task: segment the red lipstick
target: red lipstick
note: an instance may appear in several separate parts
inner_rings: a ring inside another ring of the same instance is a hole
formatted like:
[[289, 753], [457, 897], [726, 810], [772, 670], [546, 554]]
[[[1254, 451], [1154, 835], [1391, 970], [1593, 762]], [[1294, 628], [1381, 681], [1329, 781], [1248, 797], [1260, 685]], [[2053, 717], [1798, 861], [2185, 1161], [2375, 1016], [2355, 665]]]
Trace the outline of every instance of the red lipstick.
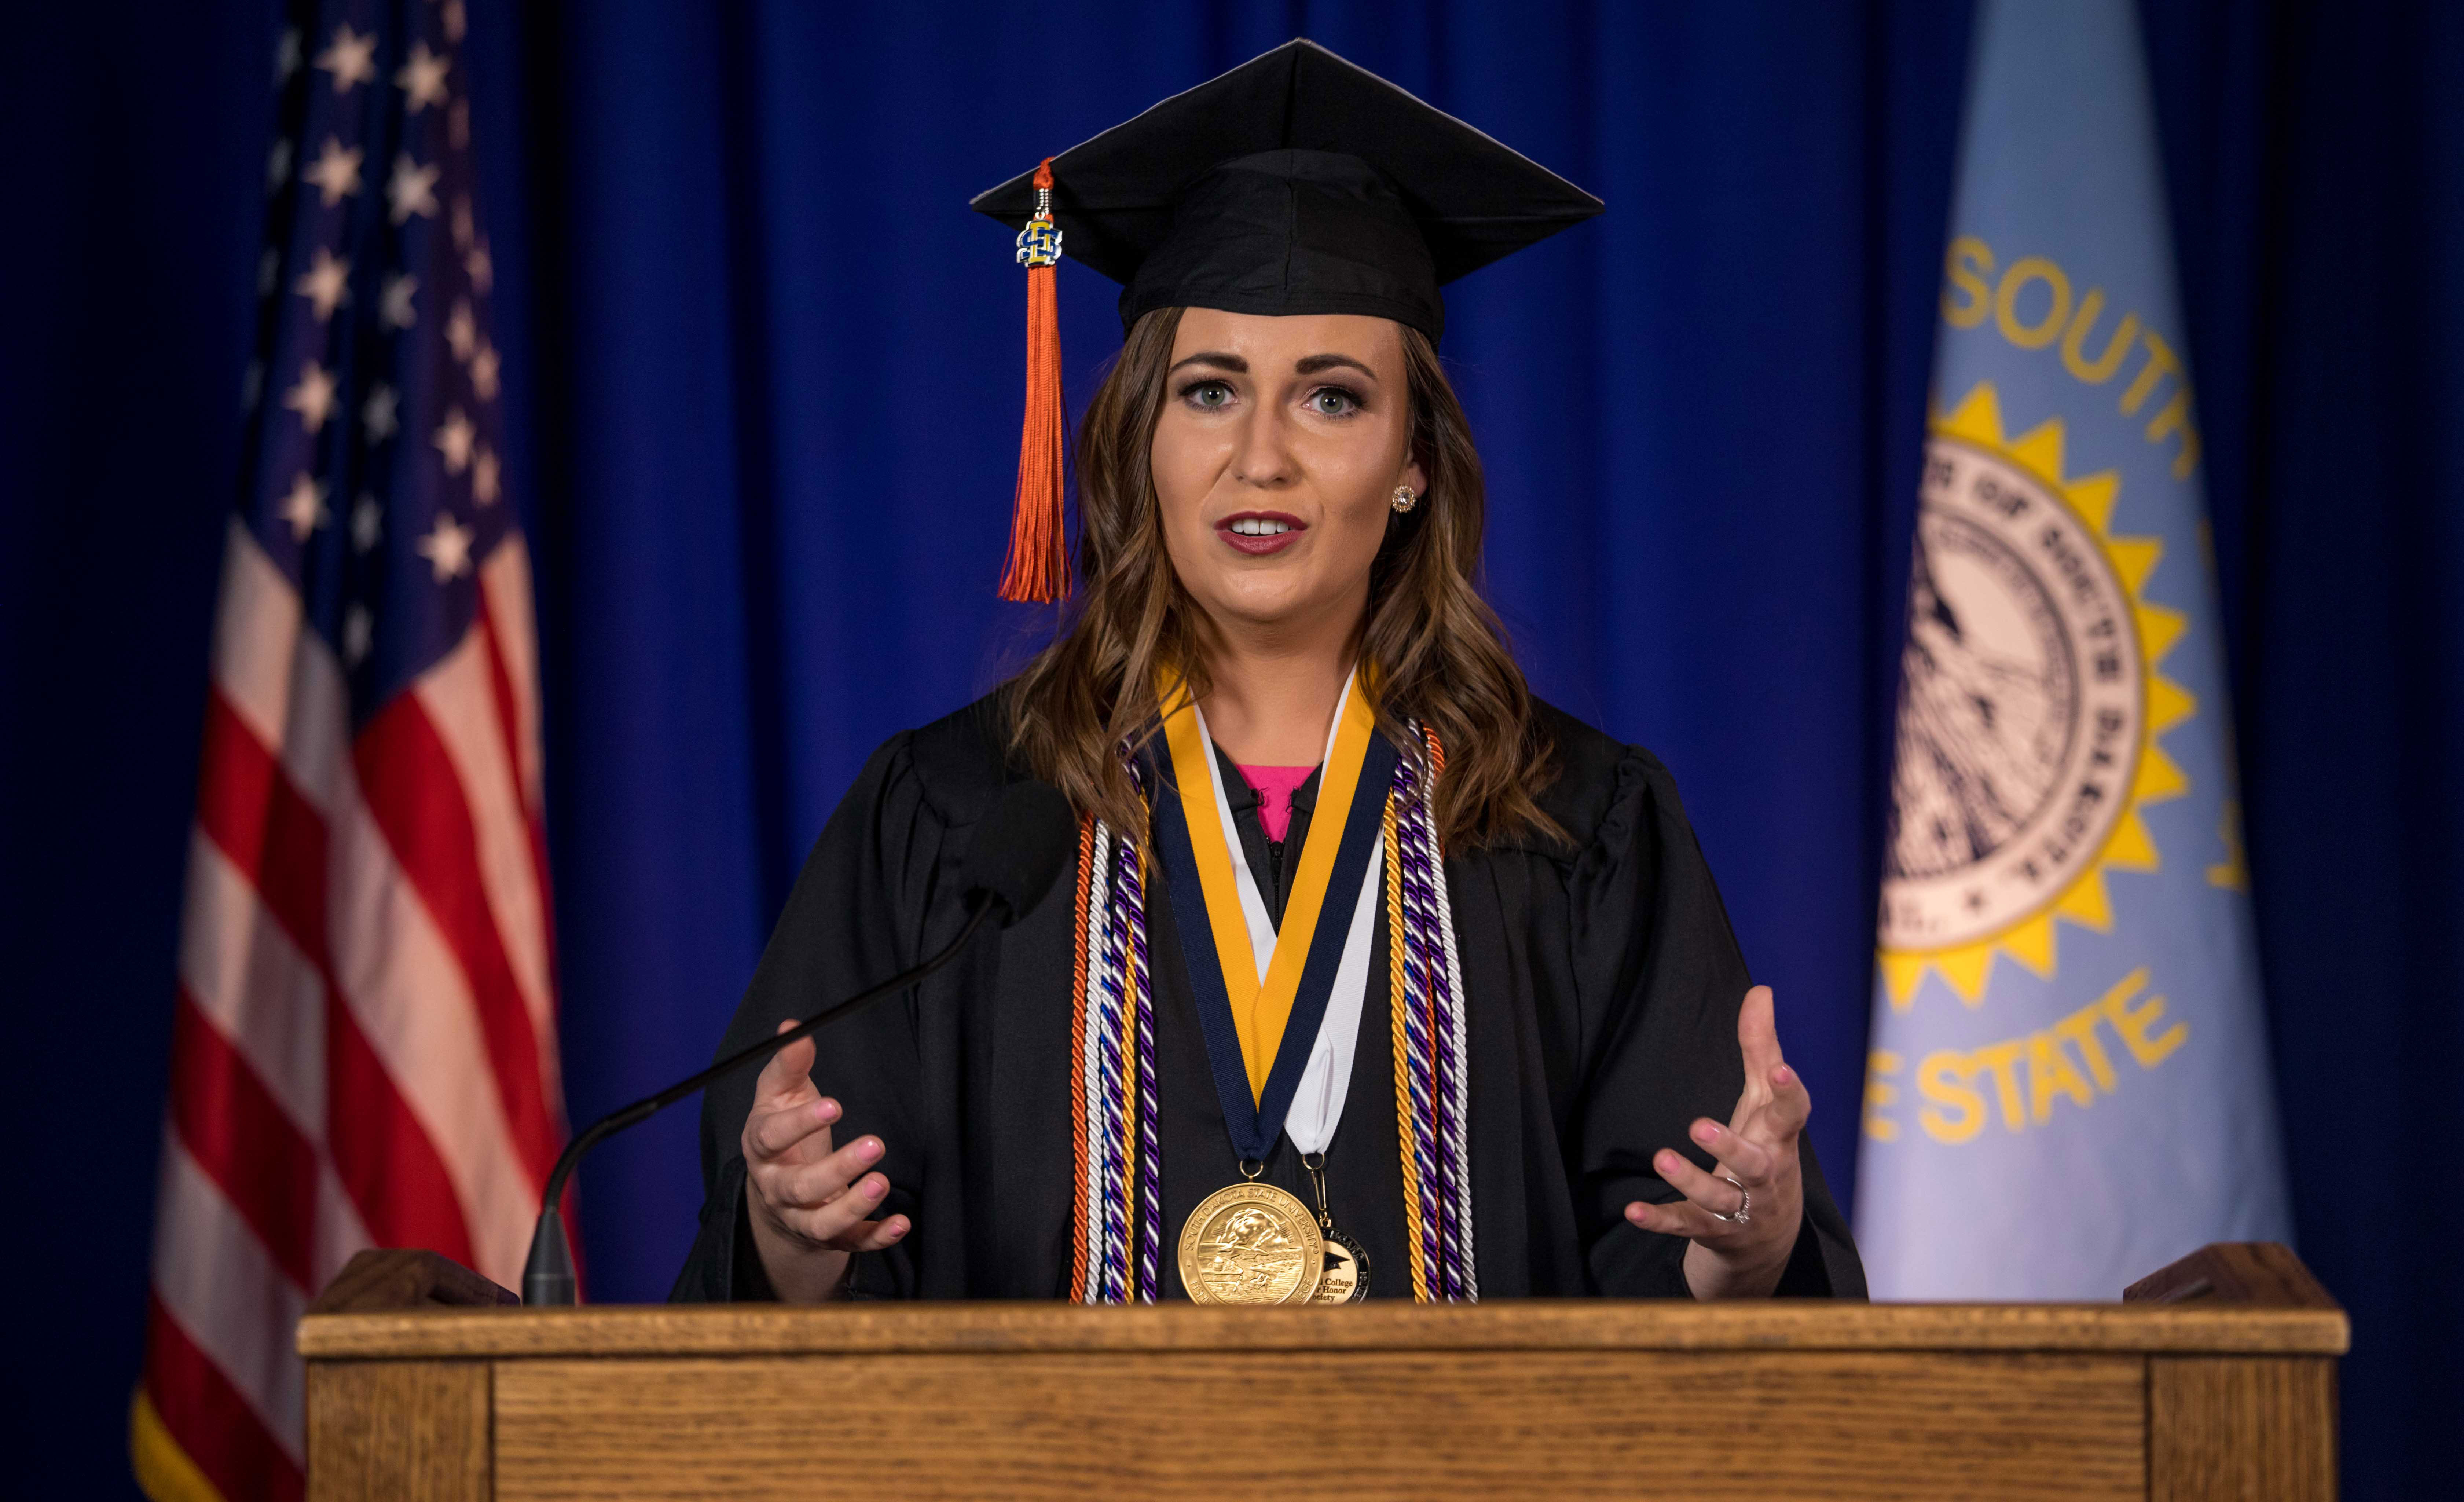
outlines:
[[1216, 523], [1217, 535], [1231, 546], [1250, 556], [1264, 556], [1280, 552], [1296, 541], [1307, 529], [1306, 523], [1288, 514], [1259, 511], [1244, 511], [1225, 517]]

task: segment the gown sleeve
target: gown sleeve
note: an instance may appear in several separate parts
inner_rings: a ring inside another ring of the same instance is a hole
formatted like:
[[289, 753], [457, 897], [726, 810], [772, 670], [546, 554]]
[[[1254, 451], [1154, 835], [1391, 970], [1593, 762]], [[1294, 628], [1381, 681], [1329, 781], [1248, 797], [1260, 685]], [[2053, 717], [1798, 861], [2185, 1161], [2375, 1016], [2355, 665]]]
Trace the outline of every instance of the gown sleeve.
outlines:
[[[1709, 1169], [1712, 1161], [1686, 1135], [1696, 1116], [1728, 1120], [1744, 1084], [1735, 1023], [1750, 978], [1710, 873], [1665, 766], [1639, 747], [1624, 749], [1606, 811], [1569, 877], [1583, 1071], [1566, 1148], [1589, 1271], [1597, 1292], [1613, 1296], [1691, 1296], [1683, 1273], [1685, 1239], [1640, 1230], [1622, 1217], [1629, 1202], [1666, 1203], [1682, 1197], [1650, 1165], [1659, 1148], [1675, 1147]], [[1848, 1227], [1824, 1182], [1810, 1137], [1800, 1137], [1804, 1207], [1799, 1236], [1776, 1292], [1781, 1296], [1865, 1297], [1865, 1280]]]
[[[832, 816], [809, 854], [718, 1051], [722, 1056], [774, 1034], [782, 1019], [803, 1018], [913, 962], [919, 954], [923, 921], [940, 874], [947, 823], [933, 807], [917, 776], [910, 736], [900, 736], [876, 752]], [[888, 999], [818, 1033], [814, 1083], [845, 1107], [834, 1137], [842, 1144], [867, 1133], [881, 1137], [887, 1152], [877, 1166], [892, 1186], [875, 1218], [917, 1211], [921, 1164], [935, 1133], [920, 1077], [913, 992]], [[700, 1149], [706, 1193], [697, 1238], [670, 1294], [671, 1301], [708, 1302], [774, 1298], [750, 1237], [740, 1138], [759, 1071], [748, 1069], [714, 1084], [704, 1096]], [[910, 1296], [917, 1284], [914, 1236], [895, 1248], [856, 1257], [851, 1291], [858, 1297]]]

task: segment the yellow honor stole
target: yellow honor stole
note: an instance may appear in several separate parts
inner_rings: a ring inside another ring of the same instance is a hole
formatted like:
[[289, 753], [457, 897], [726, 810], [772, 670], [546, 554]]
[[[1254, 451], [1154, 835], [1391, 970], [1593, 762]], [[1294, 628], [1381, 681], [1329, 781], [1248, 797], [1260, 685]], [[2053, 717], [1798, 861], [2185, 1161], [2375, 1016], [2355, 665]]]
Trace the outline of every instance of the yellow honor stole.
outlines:
[[[1320, 778], [1320, 791], [1268, 964], [1262, 978], [1241, 903], [1230, 848], [1216, 799], [1216, 772], [1193, 699], [1177, 673], [1158, 675], [1158, 699], [1178, 799], [1253, 1106], [1262, 1105], [1314, 944], [1342, 945], [1349, 926], [1350, 905], [1323, 923], [1337, 859], [1375, 733], [1375, 718], [1355, 673], [1348, 683]], [[1366, 795], [1383, 800], [1382, 786]]]

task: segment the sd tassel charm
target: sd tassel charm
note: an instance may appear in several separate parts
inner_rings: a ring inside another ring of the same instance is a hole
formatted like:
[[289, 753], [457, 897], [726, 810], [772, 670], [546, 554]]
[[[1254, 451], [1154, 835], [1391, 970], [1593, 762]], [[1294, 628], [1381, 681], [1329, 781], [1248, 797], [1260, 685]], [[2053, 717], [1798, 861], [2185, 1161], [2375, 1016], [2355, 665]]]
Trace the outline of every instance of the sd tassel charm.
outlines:
[[1050, 604], [1067, 597], [1069, 583], [1063, 513], [1065, 409], [1057, 309], [1056, 266], [1062, 255], [1063, 234], [1051, 215], [1052, 166], [1048, 158], [1036, 172], [1037, 210], [1017, 238], [1016, 258], [1027, 271], [1026, 391], [1019, 474], [1009, 551], [999, 592], [1003, 600]]

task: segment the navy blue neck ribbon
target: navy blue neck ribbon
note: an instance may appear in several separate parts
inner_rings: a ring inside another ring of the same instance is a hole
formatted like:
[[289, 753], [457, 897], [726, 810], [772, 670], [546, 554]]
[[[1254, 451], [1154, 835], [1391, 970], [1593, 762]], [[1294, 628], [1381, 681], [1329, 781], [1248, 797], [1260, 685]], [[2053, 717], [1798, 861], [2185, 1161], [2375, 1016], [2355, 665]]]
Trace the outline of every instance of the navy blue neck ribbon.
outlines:
[[[1159, 861], [1165, 873], [1183, 962], [1192, 986], [1209, 1061], [1234, 1152], [1243, 1163], [1264, 1162], [1272, 1152], [1323, 1023], [1371, 854], [1377, 841], [1399, 757], [1384, 734], [1371, 735], [1302, 978], [1264, 1093], [1254, 1100], [1215, 943], [1183, 805], [1174, 784], [1171, 756], [1160, 753], [1161, 738], [1151, 743], [1148, 759]], [[1201, 804], [1211, 804], [1215, 793], [1210, 785]]]

